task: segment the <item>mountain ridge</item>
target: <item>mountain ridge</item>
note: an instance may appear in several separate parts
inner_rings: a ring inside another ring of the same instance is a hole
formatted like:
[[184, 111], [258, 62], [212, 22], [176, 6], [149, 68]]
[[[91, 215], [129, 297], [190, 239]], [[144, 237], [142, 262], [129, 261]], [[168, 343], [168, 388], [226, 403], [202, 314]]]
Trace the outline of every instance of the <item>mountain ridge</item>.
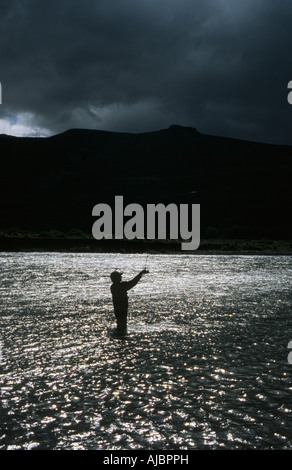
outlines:
[[135, 202], [144, 205], [151, 203], [201, 203], [202, 229], [212, 228], [218, 230], [237, 227], [241, 234], [256, 232], [266, 236], [291, 237], [287, 209], [291, 203], [290, 178], [292, 166], [292, 147], [203, 134], [195, 128], [173, 125], [166, 129], [136, 134], [89, 129], [73, 129], [48, 137], [28, 137], [0, 136], [0, 194], [2, 202], [0, 228], [15, 226], [38, 230], [79, 228], [89, 232], [93, 221], [91, 213], [94, 205], [100, 202], [113, 203], [114, 195], [123, 195], [126, 202]]
[[3, 138], [17, 140], [29, 140], [33, 141], [42, 140], [50, 140], [67, 136], [71, 136], [76, 133], [82, 134], [92, 134], [99, 135], [103, 134], [125, 136], [144, 136], [164, 133], [166, 132], [175, 130], [180, 131], [189, 131], [201, 136], [209, 138], [221, 139], [240, 142], [244, 142], [250, 144], [269, 145], [267, 146], [285, 147], [292, 148], [292, 145], [277, 143], [270, 143], [262, 141], [256, 141], [221, 135], [207, 134], [200, 132], [197, 128], [189, 126], [185, 126], [177, 124], [171, 124], [169, 127], [151, 131], [135, 132], [113, 131], [102, 129], [73, 128], [70, 128], [64, 131], [48, 136], [16, 136], [4, 133], [0, 134], [0, 139]]

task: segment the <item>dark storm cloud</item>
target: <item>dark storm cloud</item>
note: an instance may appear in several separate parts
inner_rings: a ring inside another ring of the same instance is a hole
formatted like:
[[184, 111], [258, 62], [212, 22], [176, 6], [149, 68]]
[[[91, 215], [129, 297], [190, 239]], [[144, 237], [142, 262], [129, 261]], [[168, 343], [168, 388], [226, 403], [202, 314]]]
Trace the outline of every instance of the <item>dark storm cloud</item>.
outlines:
[[291, 1], [262, 0], [255, 2], [244, 0], [119, 0], [50, 1], [22, 0], [18, 1], [2, 1], [0, 7], [0, 78], [3, 88], [3, 104], [0, 110], [0, 121], [23, 133], [55, 133], [74, 127], [82, 127], [134, 132], [159, 129], [174, 123], [196, 127], [204, 133], [217, 134], [256, 140], [291, 143], [290, 128], [292, 121], [292, 107], [287, 104], [287, 84], [292, 78], [291, 55], [289, 48], [291, 41]]

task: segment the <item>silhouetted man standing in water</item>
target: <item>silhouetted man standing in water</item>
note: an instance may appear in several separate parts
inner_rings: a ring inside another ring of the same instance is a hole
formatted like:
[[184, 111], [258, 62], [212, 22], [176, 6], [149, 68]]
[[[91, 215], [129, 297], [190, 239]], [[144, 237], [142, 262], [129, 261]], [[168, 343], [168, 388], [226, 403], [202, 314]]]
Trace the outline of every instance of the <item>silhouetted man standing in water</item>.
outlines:
[[111, 286], [111, 291], [113, 299], [114, 311], [116, 317], [117, 323], [117, 335], [122, 336], [126, 335], [127, 331], [127, 324], [128, 302], [128, 298], [127, 291], [133, 288], [139, 281], [144, 274], [148, 273], [147, 269], [143, 269], [137, 276], [131, 280], [126, 282], [124, 280], [122, 283], [122, 274], [116, 271], [111, 274], [111, 279], [113, 284]]

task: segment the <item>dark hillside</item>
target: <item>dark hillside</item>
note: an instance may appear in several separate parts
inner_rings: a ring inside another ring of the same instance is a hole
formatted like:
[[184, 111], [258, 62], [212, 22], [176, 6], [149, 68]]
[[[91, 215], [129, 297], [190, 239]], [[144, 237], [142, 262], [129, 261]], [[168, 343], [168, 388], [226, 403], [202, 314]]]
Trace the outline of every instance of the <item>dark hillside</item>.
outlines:
[[44, 230], [57, 229], [63, 231], [78, 228], [90, 233], [93, 220], [91, 214], [93, 206], [100, 202], [112, 203], [114, 195], [124, 195], [125, 203], [132, 202], [146, 204], [152, 202], [201, 203], [202, 235], [215, 234], [233, 237], [292, 238], [288, 214], [291, 202], [290, 184], [292, 163], [292, 148], [288, 146], [276, 146], [202, 134], [195, 129], [178, 126], [172, 126], [167, 129], [155, 132], [132, 134], [76, 129], [48, 138], [19, 138], [0, 135], [1, 174], [1, 229], [15, 227], [28, 230]]

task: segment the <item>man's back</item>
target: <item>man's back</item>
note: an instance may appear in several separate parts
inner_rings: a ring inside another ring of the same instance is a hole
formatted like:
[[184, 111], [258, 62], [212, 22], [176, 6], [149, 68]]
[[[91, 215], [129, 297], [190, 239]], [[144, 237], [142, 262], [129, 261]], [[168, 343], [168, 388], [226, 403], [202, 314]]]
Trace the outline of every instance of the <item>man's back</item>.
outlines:
[[147, 273], [147, 271], [143, 270], [136, 276], [132, 280], [128, 281], [121, 281], [121, 275], [119, 278], [118, 275], [116, 281], [113, 277], [114, 281], [111, 286], [111, 290], [113, 301], [115, 311], [119, 310], [123, 310], [127, 309], [128, 305], [128, 298], [127, 291], [131, 289], [138, 283], [141, 278], [143, 274]]
[[113, 299], [114, 309], [117, 310], [123, 309], [127, 309], [128, 305], [128, 299], [127, 290], [128, 290], [127, 286], [128, 282], [119, 282], [117, 283], [113, 283], [111, 286], [111, 291]]
[[142, 276], [142, 275], [147, 273], [149, 271], [143, 270], [136, 277], [129, 281], [121, 281], [122, 274], [115, 271], [111, 275], [112, 283], [111, 287], [111, 291], [113, 299], [114, 311], [116, 317], [117, 323], [117, 334], [122, 336], [126, 334], [127, 328], [127, 318], [128, 302], [128, 298], [127, 291], [134, 287], [138, 283]]

